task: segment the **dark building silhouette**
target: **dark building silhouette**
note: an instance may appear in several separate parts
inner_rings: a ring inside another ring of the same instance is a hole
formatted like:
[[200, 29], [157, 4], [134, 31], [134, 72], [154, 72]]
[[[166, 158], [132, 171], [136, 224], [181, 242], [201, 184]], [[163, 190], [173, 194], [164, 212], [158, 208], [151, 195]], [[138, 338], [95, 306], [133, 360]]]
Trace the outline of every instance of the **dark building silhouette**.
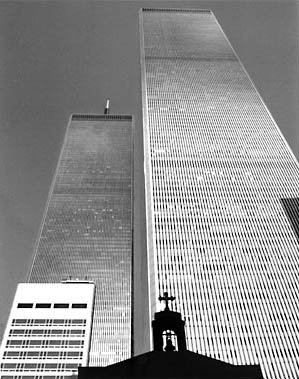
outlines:
[[[181, 317], [181, 314], [170, 310], [166, 301], [166, 306], [163, 311], [155, 313], [155, 318], [152, 323], [153, 331], [154, 351], [140, 355], [122, 362], [110, 366], [102, 367], [79, 367], [79, 379], [131, 378], [187, 378], [210, 379], [263, 379], [260, 367], [256, 365], [237, 366], [208, 357], [191, 352], [186, 350], [186, 344], [184, 328], [184, 322]], [[166, 292], [163, 297], [169, 299]]]

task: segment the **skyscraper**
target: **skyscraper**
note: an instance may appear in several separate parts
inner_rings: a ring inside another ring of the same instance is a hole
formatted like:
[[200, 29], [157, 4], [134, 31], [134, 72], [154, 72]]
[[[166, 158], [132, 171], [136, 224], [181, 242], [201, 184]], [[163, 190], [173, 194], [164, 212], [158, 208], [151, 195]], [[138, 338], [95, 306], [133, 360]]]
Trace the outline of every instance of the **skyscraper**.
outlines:
[[298, 214], [299, 170], [298, 163], [211, 11], [207, 10], [145, 9], [140, 12], [144, 147], [149, 279], [149, 292], [150, 320], [158, 307], [157, 297], [166, 290], [177, 298], [176, 307], [185, 315], [187, 346], [190, 350], [235, 364], [260, 364], [265, 378], [297, 378], [299, 374], [298, 360], [299, 348], [299, 327], [296, 321], [299, 307], [298, 260]]
[[18, 285], [0, 351], [0, 378], [12, 379], [18, 377], [25, 379], [34, 378], [54, 379], [58, 377], [66, 377], [77, 373], [78, 366], [87, 366], [88, 362], [95, 289], [94, 283], [86, 281], [67, 281], [63, 283], [22, 283]]
[[89, 364], [104, 366], [130, 357], [132, 352], [132, 316], [132, 175], [132, 116], [75, 114], [71, 118], [66, 132], [65, 139], [50, 193], [36, 248], [33, 264], [29, 277], [30, 283], [59, 282], [65, 278], [93, 280], [96, 285], [96, 290]]

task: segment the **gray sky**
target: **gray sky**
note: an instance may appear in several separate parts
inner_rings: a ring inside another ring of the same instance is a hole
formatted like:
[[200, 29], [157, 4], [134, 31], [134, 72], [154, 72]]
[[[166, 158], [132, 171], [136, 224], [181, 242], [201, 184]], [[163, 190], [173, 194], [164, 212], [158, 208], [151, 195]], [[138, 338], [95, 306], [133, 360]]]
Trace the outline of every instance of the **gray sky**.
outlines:
[[[298, 99], [299, 84], [298, 79], [298, 4], [294, 1], [230, 1], [226, 0], [214, 1], [111, 1], [64, 1], [0, 2], [0, 236], [0, 324], [5, 325], [17, 283], [25, 281], [31, 261], [35, 242], [69, 116], [72, 112], [103, 113], [106, 98], [111, 97], [111, 113], [130, 114], [135, 115], [135, 155], [142, 158], [141, 90], [140, 79], [138, 16], [139, 8], [148, 6], [198, 8], [210, 8], [214, 13], [296, 156], [299, 157]], [[135, 255], [136, 271], [135, 282], [140, 283], [135, 294], [135, 303], [141, 310], [146, 286], [141, 278], [145, 276], [145, 234], [143, 172], [143, 162], [140, 158], [135, 161]], [[143, 330], [136, 341], [139, 352], [147, 348], [144, 337], [148, 332], [144, 327], [146, 320], [146, 313], [139, 310], [135, 321], [137, 330]]]

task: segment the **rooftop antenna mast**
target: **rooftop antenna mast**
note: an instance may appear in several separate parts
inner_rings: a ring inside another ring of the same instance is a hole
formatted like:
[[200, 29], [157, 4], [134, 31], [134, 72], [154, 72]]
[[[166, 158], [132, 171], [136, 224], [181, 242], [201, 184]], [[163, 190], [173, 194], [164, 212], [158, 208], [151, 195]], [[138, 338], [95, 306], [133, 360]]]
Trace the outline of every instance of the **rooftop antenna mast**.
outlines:
[[108, 98], [106, 102], [106, 106], [104, 112], [105, 115], [108, 115], [110, 112], [110, 99]]

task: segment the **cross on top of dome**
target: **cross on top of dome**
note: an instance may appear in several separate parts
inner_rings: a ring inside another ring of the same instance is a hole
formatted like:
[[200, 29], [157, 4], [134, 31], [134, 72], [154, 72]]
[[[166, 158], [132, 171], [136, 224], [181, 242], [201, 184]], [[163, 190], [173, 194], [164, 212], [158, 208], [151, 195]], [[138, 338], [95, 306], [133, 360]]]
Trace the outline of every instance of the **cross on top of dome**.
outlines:
[[174, 301], [175, 299], [175, 297], [173, 296], [168, 296], [168, 292], [164, 292], [163, 296], [159, 296], [158, 300], [161, 301], [165, 301], [165, 307], [164, 311], [167, 311], [171, 310], [169, 308], [168, 302], [170, 301]]

